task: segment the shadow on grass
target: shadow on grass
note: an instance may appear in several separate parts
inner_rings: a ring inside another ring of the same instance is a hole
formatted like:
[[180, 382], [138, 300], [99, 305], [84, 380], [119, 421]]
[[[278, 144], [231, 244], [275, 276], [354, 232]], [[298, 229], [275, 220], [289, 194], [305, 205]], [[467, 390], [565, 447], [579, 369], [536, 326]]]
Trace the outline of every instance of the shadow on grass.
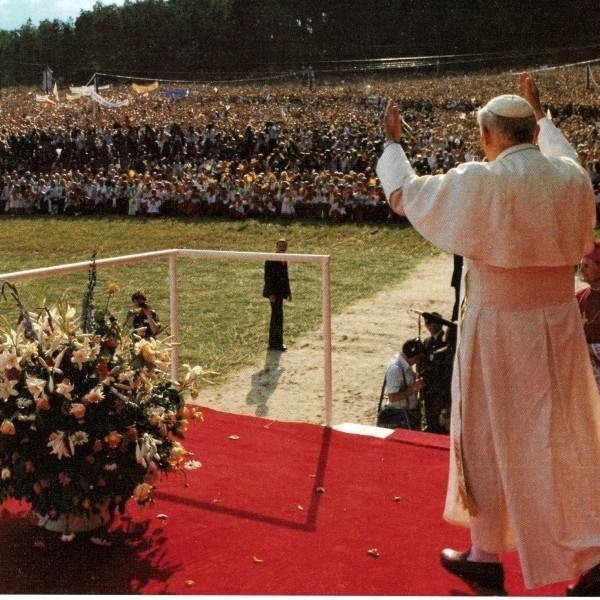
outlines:
[[263, 368], [251, 375], [251, 388], [248, 393], [246, 399], [246, 404], [256, 406], [255, 415], [261, 417], [266, 417], [268, 414], [268, 400], [277, 387], [279, 379], [284, 370], [279, 365], [281, 357], [281, 352], [269, 350], [266, 355], [265, 362]]

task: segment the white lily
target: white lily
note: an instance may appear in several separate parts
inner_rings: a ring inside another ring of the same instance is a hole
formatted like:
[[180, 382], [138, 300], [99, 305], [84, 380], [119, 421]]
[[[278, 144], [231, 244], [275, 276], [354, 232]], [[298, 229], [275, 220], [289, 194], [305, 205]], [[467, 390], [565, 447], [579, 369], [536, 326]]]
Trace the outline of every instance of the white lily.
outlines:
[[71, 434], [70, 438], [73, 442], [75, 446], [84, 444], [88, 442], [89, 441], [89, 437], [86, 431], [79, 430]]
[[63, 396], [71, 401], [71, 393], [75, 387], [67, 377], [56, 386], [56, 393]]
[[31, 394], [36, 401], [40, 395], [44, 393], [44, 391], [46, 384], [46, 380], [34, 377], [26, 377], [26, 385], [28, 390]]
[[18, 391], [14, 389], [15, 386], [18, 382], [18, 380], [11, 380], [3, 378], [0, 382], [0, 399], [7, 400], [11, 397], [18, 396]]
[[59, 460], [63, 458], [63, 457], [70, 458], [71, 454], [70, 454], [68, 446], [66, 445], [65, 434], [63, 431], [56, 431], [50, 435], [50, 440], [47, 445], [47, 446], [51, 448], [51, 454], [56, 454]]
[[153, 460], [160, 460], [160, 457], [158, 453], [158, 445], [162, 444], [162, 442], [152, 437], [149, 433], [145, 433], [138, 441], [136, 445], [136, 460], [138, 463], [146, 468], [151, 464]]
[[0, 352], [0, 371], [4, 371], [11, 370], [15, 369], [20, 371], [21, 369], [20, 365], [21, 357], [17, 355], [15, 350]]

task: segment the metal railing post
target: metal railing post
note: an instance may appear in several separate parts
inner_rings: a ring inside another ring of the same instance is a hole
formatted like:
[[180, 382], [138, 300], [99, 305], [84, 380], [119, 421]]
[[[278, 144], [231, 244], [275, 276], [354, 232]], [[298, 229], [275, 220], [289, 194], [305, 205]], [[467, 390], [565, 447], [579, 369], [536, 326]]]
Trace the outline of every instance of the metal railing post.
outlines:
[[177, 253], [174, 253], [169, 256], [169, 291], [170, 313], [170, 322], [171, 336], [173, 340], [173, 345], [171, 355], [171, 375], [173, 380], [179, 379], [179, 326], [178, 303], [177, 272]]
[[324, 379], [325, 427], [331, 427], [333, 423], [333, 405], [332, 367], [331, 312], [331, 279], [330, 258], [328, 255], [322, 262], [322, 295], [323, 329], [324, 373]]

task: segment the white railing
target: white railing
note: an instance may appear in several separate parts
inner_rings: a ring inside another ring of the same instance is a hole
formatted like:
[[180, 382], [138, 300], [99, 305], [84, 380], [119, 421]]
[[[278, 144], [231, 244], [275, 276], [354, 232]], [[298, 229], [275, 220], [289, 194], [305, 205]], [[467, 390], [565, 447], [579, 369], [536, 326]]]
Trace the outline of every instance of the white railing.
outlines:
[[[173, 378], [177, 378], [179, 373], [179, 327], [177, 277], [177, 257], [183, 257], [196, 259], [249, 261], [283, 261], [291, 263], [321, 263], [323, 347], [325, 425], [330, 427], [333, 421], [332, 408], [333, 404], [331, 322], [331, 275], [329, 255], [293, 254], [184, 249], [170, 249], [95, 260], [98, 269], [159, 259], [169, 259], [169, 281], [170, 327], [173, 340], [171, 371]], [[81, 262], [0, 274], [0, 281], [15, 282], [28, 279], [38, 279], [55, 275], [89, 270], [90, 261]]]

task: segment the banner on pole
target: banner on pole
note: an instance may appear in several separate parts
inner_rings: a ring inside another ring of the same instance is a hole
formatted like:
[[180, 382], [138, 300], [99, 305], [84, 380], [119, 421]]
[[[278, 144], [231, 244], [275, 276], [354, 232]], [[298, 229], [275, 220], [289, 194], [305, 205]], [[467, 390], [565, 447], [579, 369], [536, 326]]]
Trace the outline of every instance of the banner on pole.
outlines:
[[159, 85], [158, 80], [150, 84], [144, 84], [146, 85], [133, 83], [132, 82], [131, 86], [134, 91], [139, 94], [150, 92], [158, 89]]
[[90, 93], [89, 97], [102, 107], [107, 108], [118, 108], [130, 105], [129, 104], [129, 100], [127, 99], [119, 101], [113, 101], [105, 99], [94, 91], [94, 92]]
[[35, 98], [37, 102], [42, 102], [49, 103], [55, 105], [56, 103], [55, 101], [51, 99], [48, 95], [42, 95], [36, 94]]
[[164, 90], [164, 97], [170, 99], [182, 99], [186, 98], [190, 95], [191, 91], [189, 88], [180, 89]]
[[95, 92], [95, 89], [93, 85], [91, 86], [86, 86], [70, 87], [69, 89], [71, 94], [76, 95], [88, 96], [89, 95], [93, 92]]

